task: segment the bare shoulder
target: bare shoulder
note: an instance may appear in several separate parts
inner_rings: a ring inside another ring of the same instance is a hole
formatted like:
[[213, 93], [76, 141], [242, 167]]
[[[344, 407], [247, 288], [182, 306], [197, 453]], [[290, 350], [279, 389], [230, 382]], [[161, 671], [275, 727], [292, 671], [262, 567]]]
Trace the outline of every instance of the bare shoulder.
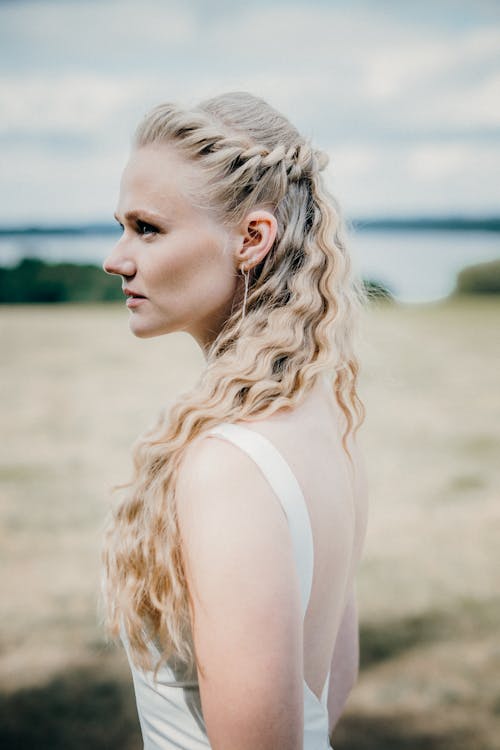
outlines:
[[243, 556], [245, 549], [249, 556], [255, 556], [256, 550], [262, 551], [267, 543], [271, 546], [274, 537], [274, 551], [278, 540], [285, 544], [288, 538], [288, 529], [285, 515], [277, 498], [257, 465], [243, 450], [222, 437], [202, 435], [191, 443], [186, 450], [178, 474], [176, 486], [177, 513], [182, 540], [187, 557], [199, 568], [217, 563], [215, 558], [219, 555], [223, 558], [218, 561], [222, 565], [236, 562], [230, 555]]
[[236, 747], [246, 734], [254, 747], [298, 746], [302, 705], [302, 625], [299, 583], [295, 571], [291, 541], [286, 518], [279, 502], [258, 467], [247, 454], [228, 441], [214, 436], [201, 436], [187, 448], [179, 470], [176, 491], [179, 524], [186, 563], [186, 575], [191, 596], [194, 646], [201, 669], [198, 675], [202, 705], [209, 737], [214, 747]]
[[272, 516], [274, 511], [280, 511], [279, 504], [255, 462], [242, 450], [232, 443], [220, 437], [201, 435], [186, 448], [179, 470], [176, 485], [176, 501], [180, 518], [187, 524], [191, 523], [190, 514], [213, 516], [230, 511], [231, 506], [240, 513], [251, 504], [256, 511], [258, 505]]
[[229, 481], [233, 475], [237, 475], [245, 467], [247, 471], [251, 471], [251, 467], [247, 465], [248, 459], [245, 453], [228, 441], [215, 436], [200, 435], [187, 446], [182, 459], [176, 484], [176, 494], [184, 504], [197, 499], [200, 495], [199, 490], [207, 483], [216, 485], [223, 478]]
[[189, 556], [200, 553], [205, 547], [216, 554], [214, 547], [219, 547], [224, 543], [224, 555], [229, 555], [229, 544], [238, 545], [246, 540], [247, 544], [264, 543], [266, 534], [279, 535], [285, 540], [287, 533], [287, 521], [279, 501], [255, 462], [241, 449], [223, 438], [202, 435], [191, 443], [186, 450], [179, 470], [176, 485], [176, 503], [181, 534]]

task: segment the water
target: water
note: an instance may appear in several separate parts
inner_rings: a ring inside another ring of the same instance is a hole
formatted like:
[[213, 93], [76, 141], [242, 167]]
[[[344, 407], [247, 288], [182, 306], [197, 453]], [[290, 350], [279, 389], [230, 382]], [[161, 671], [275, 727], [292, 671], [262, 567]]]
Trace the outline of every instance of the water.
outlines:
[[[480, 231], [417, 231], [405, 230], [379, 231], [364, 230], [350, 235], [350, 246], [354, 264], [364, 278], [381, 282], [388, 287], [400, 302], [421, 303], [438, 300], [447, 296], [454, 287], [457, 273], [467, 265], [500, 258], [500, 233]], [[113, 234], [99, 236], [57, 235], [36, 235], [26, 234], [18, 237], [0, 237], [0, 265], [14, 265], [24, 256], [35, 256], [51, 262], [101, 263], [117, 241]]]
[[429, 302], [446, 297], [454, 288], [458, 272], [468, 265], [500, 259], [500, 233], [478, 231], [406, 231], [363, 231], [353, 236], [351, 246], [354, 262], [363, 277], [379, 281], [389, 287], [399, 301], [413, 303]]

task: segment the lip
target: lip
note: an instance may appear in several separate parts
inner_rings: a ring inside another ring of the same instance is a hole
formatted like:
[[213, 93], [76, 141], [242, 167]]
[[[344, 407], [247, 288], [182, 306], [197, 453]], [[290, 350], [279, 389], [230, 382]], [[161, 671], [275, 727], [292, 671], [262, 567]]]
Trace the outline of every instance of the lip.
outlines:
[[129, 307], [136, 307], [141, 302], [147, 298], [142, 295], [139, 295], [138, 293], [131, 289], [127, 287], [122, 287], [122, 290], [126, 296], [126, 305]]
[[129, 308], [132, 307], [136, 307], [142, 303], [146, 301], [147, 298], [143, 297], [138, 297], [129, 296], [126, 300], [126, 304]]
[[122, 289], [123, 293], [127, 296], [132, 296], [144, 298], [144, 296], [128, 287], [122, 287]]

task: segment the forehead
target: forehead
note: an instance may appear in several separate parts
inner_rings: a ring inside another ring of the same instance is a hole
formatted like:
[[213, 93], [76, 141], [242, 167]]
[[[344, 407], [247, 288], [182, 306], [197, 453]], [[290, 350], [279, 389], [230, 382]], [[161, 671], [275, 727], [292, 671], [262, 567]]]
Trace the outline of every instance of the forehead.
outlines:
[[124, 211], [132, 210], [139, 205], [149, 208], [158, 212], [175, 210], [177, 216], [181, 212], [188, 213], [198, 210], [203, 202], [204, 189], [205, 185], [203, 172], [200, 166], [189, 161], [173, 147], [167, 144], [154, 144], [133, 149], [123, 172], [120, 185], [120, 209]]

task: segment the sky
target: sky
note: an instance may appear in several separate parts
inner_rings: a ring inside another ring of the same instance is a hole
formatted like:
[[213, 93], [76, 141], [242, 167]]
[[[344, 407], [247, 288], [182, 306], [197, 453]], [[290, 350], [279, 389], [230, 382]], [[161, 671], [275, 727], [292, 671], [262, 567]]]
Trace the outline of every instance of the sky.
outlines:
[[500, 213], [500, 2], [496, 0], [347, 1], [333, 0], [253, 0], [249, 2], [206, 0], [59, 0], [0, 0], [0, 226], [110, 221], [117, 201], [120, 175], [127, 159], [131, 135], [139, 119], [153, 105], [169, 99], [186, 106], [223, 91], [246, 90], [263, 97], [290, 118], [302, 133], [331, 155], [325, 178], [349, 217], [440, 215], [480, 216]]

